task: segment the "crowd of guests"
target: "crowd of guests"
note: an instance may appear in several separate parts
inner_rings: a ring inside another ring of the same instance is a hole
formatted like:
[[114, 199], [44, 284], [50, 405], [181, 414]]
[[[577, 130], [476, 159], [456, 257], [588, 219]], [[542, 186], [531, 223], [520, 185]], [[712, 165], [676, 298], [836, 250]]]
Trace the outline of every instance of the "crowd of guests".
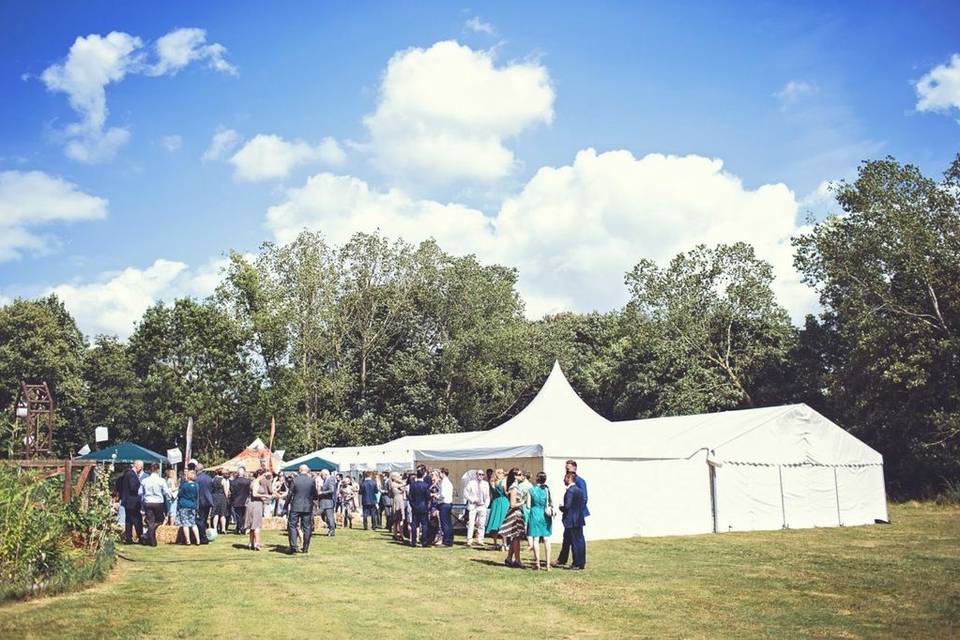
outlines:
[[[165, 521], [180, 528], [180, 541], [186, 544], [206, 544], [210, 532], [247, 534], [249, 550], [260, 550], [263, 519], [270, 516], [286, 516], [289, 553], [309, 553], [315, 514], [320, 516], [329, 536], [335, 536], [338, 525], [353, 528], [355, 514], [360, 513], [362, 529], [387, 529], [396, 540], [414, 546], [454, 546], [454, 488], [447, 468], [429, 469], [422, 465], [408, 473], [365, 473], [361, 481], [325, 470], [313, 475], [305, 464], [287, 476], [262, 467], [249, 476], [243, 467], [229, 474], [220, 469], [208, 474], [195, 460], [188, 464], [181, 479], [174, 472], [161, 479], [157, 463], [146, 472], [139, 460], [119, 478], [116, 488], [119, 520], [124, 524], [124, 542], [132, 545], [134, 531], [139, 543], [157, 546], [156, 527]], [[494, 548], [506, 552], [505, 566], [522, 567], [521, 551], [524, 546], [534, 555], [534, 568], [551, 569], [551, 536], [557, 515], [563, 527], [563, 544], [554, 566], [565, 566], [570, 559], [572, 569], [585, 569], [586, 548], [583, 530], [588, 512], [586, 482], [577, 473], [577, 462], [568, 459], [564, 478], [565, 492], [559, 501], [554, 501], [544, 471], [532, 476], [521, 468], [476, 470], [461, 479], [467, 546], [485, 546], [488, 536]]]

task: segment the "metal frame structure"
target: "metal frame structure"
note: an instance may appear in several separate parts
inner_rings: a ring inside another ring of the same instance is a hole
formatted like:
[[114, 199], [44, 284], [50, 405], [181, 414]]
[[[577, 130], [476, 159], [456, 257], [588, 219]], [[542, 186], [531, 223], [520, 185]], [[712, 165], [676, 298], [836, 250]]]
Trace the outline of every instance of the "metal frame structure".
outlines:
[[53, 457], [53, 434], [55, 401], [46, 382], [34, 383], [22, 382], [15, 407], [17, 418], [25, 421], [25, 435], [22, 442], [23, 446], [17, 453], [27, 459], [47, 457]]

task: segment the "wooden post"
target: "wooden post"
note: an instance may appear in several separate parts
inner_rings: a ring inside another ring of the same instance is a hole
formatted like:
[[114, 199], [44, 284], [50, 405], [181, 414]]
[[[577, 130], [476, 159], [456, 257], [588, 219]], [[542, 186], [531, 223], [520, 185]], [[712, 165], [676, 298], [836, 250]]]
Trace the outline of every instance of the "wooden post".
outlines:
[[68, 459], [64, 461], [63, 470], [64, 475], [63, 488], [63, 499], [64, 503], [68, 503], [72, 497], [73, 480], [72, 477], [72, 461]]

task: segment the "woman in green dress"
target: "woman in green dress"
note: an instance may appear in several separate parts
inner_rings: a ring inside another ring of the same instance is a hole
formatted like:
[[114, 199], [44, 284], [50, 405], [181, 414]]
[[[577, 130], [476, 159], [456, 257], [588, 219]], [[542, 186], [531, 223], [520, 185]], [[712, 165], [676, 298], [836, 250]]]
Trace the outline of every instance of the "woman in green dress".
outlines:
[[547, 477], [545, 473], [541, 471], [536, 475], [536, 484], [532, 486], [529, 492], [530, 504], [527, 521], [527, 534], [534, 551], [535, 561], [535, 569], [540, 569], [540, 543], [544, 544], [545, 554], [545, 567], [549, 572], [551, 554], [550, 537], [552, 533], [552, 522], [554, 509], [549, 489], [546, 483]]
[[509, 500], [507, 496], [507, 489], [505, 483], [505, 471], [501, 468], [497, 468], [491, 482], [491, 498], [486, 527], [486, 533], [492, 537], [495, 545], [499, 550], [503, 545], [498, 543], [499, 531], [507, 512], [509, 508]]

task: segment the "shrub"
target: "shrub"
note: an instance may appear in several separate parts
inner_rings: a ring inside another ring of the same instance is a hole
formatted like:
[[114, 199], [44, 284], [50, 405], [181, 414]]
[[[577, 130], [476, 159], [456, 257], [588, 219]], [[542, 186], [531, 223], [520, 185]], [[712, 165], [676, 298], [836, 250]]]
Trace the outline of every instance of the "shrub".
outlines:
[[960, 505], [960, 480], [956, 480], [944, 479], [944, 484], [936, 499], [937, 504], [946, 505]]
[[10, 467], [0, 466], [0, 600], [40, 592], [63, 591], [83, 582], [104, 577], [114, 563], [114, 550], [109, 538], [111, 522], [109, 507], [109, 473], [98, 473], [95, 481], [85, 494], [65, 506], [61, 500], [62, 480], [58, 477], [44, 478], [34, 473], [19, 473]]

